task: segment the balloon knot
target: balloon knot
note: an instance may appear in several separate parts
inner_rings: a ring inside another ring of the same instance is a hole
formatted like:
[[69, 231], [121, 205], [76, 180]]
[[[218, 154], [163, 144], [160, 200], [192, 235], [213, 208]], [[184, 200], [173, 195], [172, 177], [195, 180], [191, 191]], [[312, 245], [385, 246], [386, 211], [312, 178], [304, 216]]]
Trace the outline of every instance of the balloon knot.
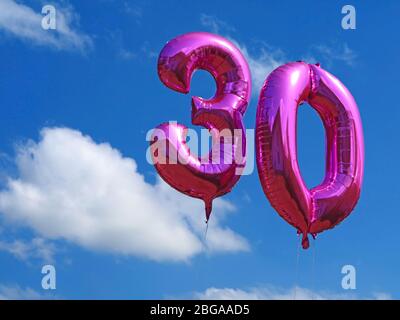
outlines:
[[317, 234], [317, 233], [311, 233], [312, 236], [315, 241]]
[[205, 204], [205, 209], [206, 219], [206, 223], [208, 223], [211, 213], [212, 209], [212, 200], [204, 200]]
[[309, 241], [307, 233], [303, 233], [302, 244], [303, 249], [308, 249], [309, 247]]

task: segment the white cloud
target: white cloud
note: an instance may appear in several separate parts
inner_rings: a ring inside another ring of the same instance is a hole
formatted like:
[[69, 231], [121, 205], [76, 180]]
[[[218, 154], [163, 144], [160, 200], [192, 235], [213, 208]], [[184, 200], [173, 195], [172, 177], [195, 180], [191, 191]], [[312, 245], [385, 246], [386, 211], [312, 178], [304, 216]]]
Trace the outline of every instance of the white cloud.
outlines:
[[55, 260], [53, 259], [55, 252], [55, 246], [51, 243], [42, 238], [36, 237], [28, 241], [26, 241], [17, 239], [10, 242], [4, 241], [0, 241], [0, 251], [4, 251], [9, 253], [13, 255], [17, 258], [24, 261], [28, 261], [32, 258], [41, 260], [45, 263], [51, 263]]
[[[289, 289], [282, 289], [270, 286], [268, 287], [258, 288], [254, 288], [247, 290], [228, 288], [209, 288], [203, 292], [198, 292], [193, 295], [193, 299], [210, 300], [295, 300], [293, 299], [302, 300], [334, 300], [361, 299], [356, 294], [344, 293], [318, 292], [307, 289], [306, 288], [296, 287]], [[363, 299], [382, 299], [387, 300], [392, 298], [388, 293], [373, 293], [371, 296]]]
[[1, 284], [0, 285], [0, 300], [39, 300], [44, 298], [41, 294], [34, 290], [28, 287], [29, 288], [22, 288], [16, 285], [9, 286]]
[[36, 45], [46, 46], [61, 50], [74, 50], [83, 51], [92, 46], [92, 41], [90, 37], [74, 29], [72, 25], [78, 20], [78, 16], [71, 7], [63, 8], [56, 6], [57, 14], [56, 13], [57, 30], [44, 30], [41, 25], [42, 18], [45, 16], [41, 14], [41, 7], [39, 12], [34, 11], [33, 9], [25, 5], [12, 0], [0, 0], [0, 29], [6, 33]]
[[83, 136], [80, 132], [65, 128], [42, 129], [41, 139], [38, 143], [31, 141], [19, 147], [16, 159], [19, 178], [9, 178], [6, 189], [0, 192], [0, 210], [3, 214], [5, 222], [30, 227], [42, 237], [50, 239], [64, 239], [89, 249], [142, 257], [158, 261], [168, 260], [177, 261], [187, 260], [193, 256], [202, 252], [230, 252], [248, 250], [249, 246], [246, 240], [228, 228], [220, 227], [220, 221], [226, 213], [233, 211], [234, 207], [225, 200], [217, 198], [206, 241], [204, 241], [205, 222], [203, 202], [183, 195], [159, 180], [155, 185], [147, 183], [142, 175], [138, 173], [134, 159], [124, 157], [107, 143], [97, 144], [89, 136]]

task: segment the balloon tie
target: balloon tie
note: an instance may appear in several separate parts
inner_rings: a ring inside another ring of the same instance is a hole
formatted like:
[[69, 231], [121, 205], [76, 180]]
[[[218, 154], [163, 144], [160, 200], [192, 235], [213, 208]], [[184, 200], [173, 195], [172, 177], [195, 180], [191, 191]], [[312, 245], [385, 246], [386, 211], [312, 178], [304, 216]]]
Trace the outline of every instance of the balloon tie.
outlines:
[[307, 233], [303, 233], [302, 244], [303, 249], [308, 249], [309, 247], [309, 241]]
[[208, 221], [210, 217], [212, 209], [212, 200], [207, 200], [209, 199], [205, 200], [204, 199], [205, 206], [206, 222], [208, 225]]

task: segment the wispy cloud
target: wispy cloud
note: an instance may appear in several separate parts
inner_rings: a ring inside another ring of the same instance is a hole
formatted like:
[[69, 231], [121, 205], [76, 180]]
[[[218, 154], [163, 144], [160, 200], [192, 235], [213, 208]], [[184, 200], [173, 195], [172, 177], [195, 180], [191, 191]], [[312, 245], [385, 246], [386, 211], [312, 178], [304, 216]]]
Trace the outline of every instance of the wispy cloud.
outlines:
[[[40, 300], [46, 298], [38, 292], [28, 287], [26, 288], [21, 288], [20, 286], [16, 285], [6, 285], [0, 284], [0, 300]], [[46, 299], [48, 298], [47, 296]]]
[[145, 41], [142, 45], [140, 49], [141, 54], [146, 57], [152, 59], [158, 57], [158, 53], [152, 48], [151, 44], [147, 41]]
[[203, 26], [214, 33], [222, 35], [234, 43], [241, 51], [245, 57], [249, 65], [252, 74], [253, 88], [253, 95], [258, 97], [263, 84], [270, 73], [276, 68], [292, 60], [303, 60], [309, 63], [313, 63], [320, 62], [324, 65], [330, 68], [337, 62], [343, 63], [349, 66], [354, 66], [357, 57], [356, 53], [346, 44], [333, 46], [321, 45], [315, 45], [311, 46], [310, 51], [301, 58], [288, 59], [283, 51], [273, 47], [262, 41], [257, 41], [257, 46], [253, 47], [236, 40], [232, 35], [236, 28], [212, 15], [202, 14], [200, 17], [200, 21]]
[[259, 288], [252, 288], [248, 290], [229, 288], [209, 288], [202, 292], [198, 292], [194, 293], [192, 298], [204, 300], [295, 300], [293, 299], [302, 300], [338, 300], [361, 299], [371, 299], [386, 300], [391, 299], [391, 295], [386, 293], [374, 293], [369, 297], [360, 297], [359, 295], [350, 293], [337, 293], [318, 291], [314, 291], [309, 289], [298, 287], [294, 287], [290, 289], [284, 289], [270, 286]]
[[[6, 189], [0, 191], [0, 208], [6, 224], [28, 226], [44, 239], [64, 239], [88, 249], [126, 255], [132, 255], [158, 261], [185, 261], [200, 253], [234, 252], [250, 250], [247, 241], [229, 228], [221, 226], [221, 219], [235, 209], [229, 202], [220, 199], [215, 201], [215, 208], [208, 230], [207, 241], [204, 241], [204, 206], [201, 201], [184, 196], [159, 180], [155, 185], [146, 182], [143, 176], [138, 172], [136, 163], [133, 159], [124, 157], [107, 143], [98, 144], [78, 131], [65, 128], [43, 129], [40, 142], [31, 141], [20, 147], [16, 158], [17, 178], [9, 177]], [[24, 245], [14, 244], [14, 253], [24, 256], [26, 251]]]
[[137, 58], [137, 54], [133, 51], [129, 51], [128, 49], [122, 48], [118, 51], [118, 57], [124, 60], [131, 60]]
[[45, 263], [54, 263], [55, 246], [53, 243], [49, 242], [42, 238], [36, 237], [28, 241], [17, 239], [9, 242], [5, 241], [0, 241], [0, 251], [4, 251], [10, 253], [18, 259], [25, 261], [29, 261], [32, 259], [38, 259]]
[[328, 67], [332, 67], [336, 62], [340, 62], [345, 64], [348, 66], [352, 66], [356, 63], [357, 55], [345, 42], [343, 45], [327, 46], [329, 45], [316, 45], [311, 47], [310, 53], [303, 59], [311, 63], [321, 62]]
[[212, 15], [204, 14], [203, 12], [200, 17], [200, 21], [203, 26], [209, 28], [213, 33], [217, 33], [218, 34], [222, 32], [227, 33], [235, 31], [235, 28], [229, 24], [224, 21], [223, 21]]
[[30, 7], [12, 0], [0, 0], [0, 31], [29, 43], [36, 45], [50, 47], [59, 50], [76, 50], [83, 52], [92, 46], [93, 43], [91, 37], [77, 30], [76, 27], [79, 17], [72, 7], [56, 7], [57, 11], [56, 19], [57, 19], [57, 30], [44, 30], [41, 25], [42, 17], [41, 12], [36, 12]]
[[135, 50], [128, 49], [121, 44], [120, 48], [117, 54], [118, 58], [120, 58], [124, 60], [145, 59], [154, 59], [158, 57], [158, 53], [152, 49], [151, 44], [147, 41], [145, 41], [141, 46], [139, 49]]
[[143, 16], [143, 11], [142, 7], [127, 1], [124, 1], [123, 5], [124, 9], [124, 12], [135, 19], [136, 23], [140, 24]]

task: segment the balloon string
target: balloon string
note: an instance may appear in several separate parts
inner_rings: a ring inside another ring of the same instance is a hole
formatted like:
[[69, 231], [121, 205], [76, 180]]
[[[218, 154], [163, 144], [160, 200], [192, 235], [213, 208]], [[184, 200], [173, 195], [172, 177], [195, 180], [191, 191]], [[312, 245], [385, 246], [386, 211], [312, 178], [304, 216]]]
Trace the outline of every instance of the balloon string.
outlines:
[[207, 236], [208, 230], [209, 222], [210, 221], [206, 220], [206, 226], [204, 236], [204, 241], [206, 244], [207, 240]]
[[316, 238], [314, 238], [313, 243], [313, 255], [312, 272], [312, 289], [313, 287], [312, 294], [312, 300], [316, 299], [315, 298], [315, 294], [314, 291], [316, 290], [315, 285], [316, 276], [315, 272], [316, 260]]
[[293, 300], [296, 300], [297, 293], [297, 289], [299, 274], [299, 268], [300, 252], [300, 248], [302, 240], [301, 241], [300, 233], [299, 235], [299, 239], [297, 247], [296, 261], [295, 284], [294, 289], [294, 293]]

